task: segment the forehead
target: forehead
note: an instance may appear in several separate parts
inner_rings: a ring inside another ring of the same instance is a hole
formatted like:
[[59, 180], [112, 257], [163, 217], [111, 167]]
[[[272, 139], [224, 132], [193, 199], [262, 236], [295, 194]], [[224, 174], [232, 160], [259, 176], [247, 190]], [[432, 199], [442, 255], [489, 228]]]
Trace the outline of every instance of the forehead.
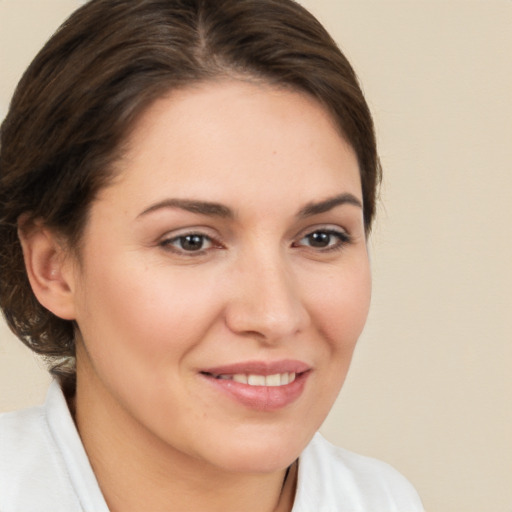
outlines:
[[145, 191], [157, 196], [168, 193], [189, 196], [202, 196], [206, 199], [213, 194], [221, 201], [235, 192], [237, 196], [255, 196], [262, 191], [269, 196], [283, 194], [283, 185], [306, 197], [296, 199], [308, 201], [311, 195], [329, 196], [335, 193], [348, 191], [360, 196], [360, 180], [357, 159], [352, 148], [341, 135], [332, 117], [320, 103], [305, 93], [237, 80], [202, 84], [173, 92], [153, 103], [141, 116], [131, 131], [125, 154], [118, 164], [119, 179], [115, 183], [139, 195]]

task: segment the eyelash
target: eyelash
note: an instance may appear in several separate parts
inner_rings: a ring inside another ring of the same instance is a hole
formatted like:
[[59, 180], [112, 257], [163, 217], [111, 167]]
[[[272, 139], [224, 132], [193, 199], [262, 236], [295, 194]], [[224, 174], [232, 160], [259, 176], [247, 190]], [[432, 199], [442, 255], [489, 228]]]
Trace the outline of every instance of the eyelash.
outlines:
[[[170, 238], [162, 240], [158, 245], [165, 249], [187, 257], [197, 257], [203, 255], [213, 248], [220, 249], [225, 247], [210, 236], [200, 232], [189, 232]], [[342, 250], [346, 245], [352, 242], [350, 235], [344, 231], [331, 228], [318, 228], [300, 237], [298, 241], [293, 243], [292, 247], [298, 248], [303, 240], [310, 238], [309, 242], [311, 243], [311, 237], [318, 235], [327, 236], [329, 245], [326, 247], [305, 246], [317, 252], [324, 253], [338, 251]], [[200, 244], [200, 248], [196, 250], [188, 250], [183, 247], [183, 243], [187, 241], [192, 242], [193, 237], [197, 237], [196, 241]], [[332, 237], [336, 237], [337, 241], [332, 245]], [[203, 248], [205, 242], [209, 243], [209, 247]]]

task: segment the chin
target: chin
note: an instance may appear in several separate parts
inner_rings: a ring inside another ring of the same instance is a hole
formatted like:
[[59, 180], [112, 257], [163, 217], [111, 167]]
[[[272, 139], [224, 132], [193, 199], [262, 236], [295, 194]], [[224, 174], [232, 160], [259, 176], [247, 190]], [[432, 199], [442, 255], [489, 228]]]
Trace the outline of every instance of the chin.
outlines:
[[283, 470], [292, 464], [299, 456], [315, 433], [306, 436], [302, 433], [295, 432], [284, 435], [286, 431], [278, 435], [267, 433], [258, 435], [254, 434], [249, 437], [242, 436], [237, 440], [233, 439], [225, 445], [217, 448], [211, 458], [216, 460], [216, 465], [230, 472], [245, 473], [271, 473]]

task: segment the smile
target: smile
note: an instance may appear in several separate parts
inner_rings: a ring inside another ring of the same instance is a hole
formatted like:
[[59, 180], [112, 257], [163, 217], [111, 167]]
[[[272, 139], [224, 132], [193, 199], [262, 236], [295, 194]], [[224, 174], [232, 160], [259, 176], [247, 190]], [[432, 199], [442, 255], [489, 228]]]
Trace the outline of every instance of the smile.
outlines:
[[275, 387], [287, 385], [295, 381], [296, 377], [296, 372], [286, 372], [284, 373], [278, 373], [270, 375], [248, 374], [239, 373], [235, 374], [229, 374], [211, 375], [213, 378], [221, 380], [231, 380], [242, 384], [246, 384], [250, 386], [260, 386]]
[[312, 372], [312, 367], [304, 362], [293, 360], [282, 360], [272, 362], [252, 361], [226, 365], [213, 368], [203, 369], [199, 373], [208, 385], [213, 389], [244, 407], [257, 411], [270, 412], [289, 406], [300, 398]]

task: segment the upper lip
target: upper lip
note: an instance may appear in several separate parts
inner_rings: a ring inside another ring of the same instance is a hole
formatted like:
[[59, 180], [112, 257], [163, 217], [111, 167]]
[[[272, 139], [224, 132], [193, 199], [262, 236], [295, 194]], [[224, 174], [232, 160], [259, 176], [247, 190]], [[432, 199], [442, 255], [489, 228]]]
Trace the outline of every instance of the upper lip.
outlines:
[[246, 374], [261, 375], [265, 376], [286, 373], [303, 373], [311, 369], [311, 366], [301, 361], [295, 360], [280, 360], [278, 361], [249, 361], [223, 365], [209, 368], [202, 369], [201, 372], [213, 375], [223, 375]]

